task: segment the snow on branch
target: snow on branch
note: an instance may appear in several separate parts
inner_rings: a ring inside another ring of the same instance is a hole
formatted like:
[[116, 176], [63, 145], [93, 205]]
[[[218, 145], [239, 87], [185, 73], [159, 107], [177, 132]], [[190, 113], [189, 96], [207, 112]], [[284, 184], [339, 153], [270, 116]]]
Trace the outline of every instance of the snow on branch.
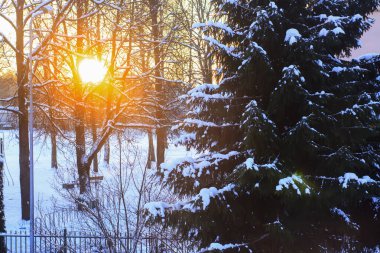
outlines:
[[332, 213], [337, 215], [341, 217], [345, 222], [346, 223], [351, 226], [355, 229], [357, 230], [359, 229], [359, 225], [355, 224], [357, 223], [352, 222], [348, 214], [347, 214], [342, 210], [338, 208], [334, 207], [336, 208], [332, 208], [331, 211]]
[[[175, 145], [179, 145], [188, 143], [192, 141], [196, 140], [196, 133], [192, 132], [190, 133], [181, 133], [179, 137], [173, 141], [174, 146]], [[175, 129], [175, 127], [171, 128], [174, 129]]]
[[289, 189], [292, 188], [296, 191], [298, 195], [301, 195], [301, 190], [297, 184], [297, 183], [303, 185], [305, 188], [304, 192], [307, 194], [310, 194], [310, 189], [311, 189], [302, 179], [302, 178], [296, 175], [292, 175], [291, 177], [288, 177], [280, 179], [278, 184], [276, 187], [276, 191], [281, 191], [285, 189]]
[[222, 94], [218, 93], [214, 94], [209, 94], [202, 92], [195, 92], [191, 90], [192, 91], [189, 91], [187, 95], [181, 96], [181, 98], [186, 98], [190, 101], [189, 102], [196, 100], [194, 99], [201, 99], [206, 101], [213, 100], [224, 100], [229, 99], [231, 98], [231, 94]]
[[171, 208], [169, 209], [173, 209], [173, 205], [163, 202], [149, 202], [144, 205], [144, 209], [145, 209], [154, 217], [159, 217], [164, 218], [165, 216], [165, 210]]
[[[29, 13], [26, 17], [24, 21], [24, 24], [26, 24], [30, 18], [37, 16], [44, 13], [52, 13], [53, 11], [53, 7], [49, 5], [54, 1], [52, 0], [43, 0], [31, 11]], [[28, 8], [31, 6], [27, 6], [24, 8]]]
[[204, 83], [204, 84], [199, 85], [189, 90], [186, 94], [179, 97], [179, 99], [185, 100], [189, 100], [186, 102], [190, 102], [197, 98], [202, 99], [208, 100], [211, 99], [217, 99], [222, 98], [225, 96], [217, 93], [211, 94], [220, 86], [215, 84]]
[[[180, 201], [176, 203], [172, 204], [167, 203], [163, 202], [149, 202], [144, 205], [144, 209], [148, 211], [151, 216], [164, 218], [166, 210], [175, 211], [186, 211], [195, 212], [206, 209], [210, 203], [212, 198], [221, 197], [224, 193], [228, 192], [232, 192], [236, 195], [237, 194], [234, 190], [235, 186], [234, 184], [229, 184], [224, 187], [220, 189], [213, 187], [208, 188], [204, 188], [200, 190], [199, 194], [195, 195], [190, 201], [184, 202]], [[201, 208], [195, 205], [200, 202], [202, 204]]]
[[208, 43], [212, 46], [214, 46], [219, 49], [220, 49], [229, 55], [235, 58], [241, 58], [241, 53], [235, 53], [234, 51], [236, 50], [235, 47], [231, 47], [224, 44], [220, 42], [214, 38], [204, 35], [203, 38], [205, 41], [210, 42]]
[[350, 181], [353, 181], [360, 185], [376, 183], [380, 183], [372, 179], [368, 176], [364, 176], [361, 178], [360, 178], [354, 173], [345, 173], [344, 176], [339, 177], [339, 181], [342, 185], [343, 188], [348, 188], [348, 183], [349, 185]]
[[161, 168], [163, 172], [164, 176], [164, 180], [168, 179], [170, 173], [172, 173], [176, 168], [176, 171], [181, 173], [183, 177], [200, 177], [205, 169], [212, 166], [217, 166], [220, 162], [228, 160], [235, 157], [239, 155], [240, 153], [236, 151], [231, 151], [225, 154], [219, 153], [210, 153], [201, 155], [197, 157], [186, 157], [178, 159], [174, 159], [165, 163], [161, 163]]
[[303, 83], [305, 80], [301, 75], [301, 73], [299, 69], [295, 65], [291, 65], [287, 67], [284, 67], [282, 71], [283, 75], [283, 78], [290, 79], [294, 77], [299, 77]]
[[290, 45], [292, 45], [297, 42], [301, 37], [302, 39], [302, 37], [298, 30], [293, 28], [287, 30], [285, 38], [285, 42], [286, 42]]
[[233, 126], [233, 124], [227, 123], [221, 124], [219, 125], [213, 122], [200, 120], [198, 119], [186, 118], [181, 124], [185, 126], [192, 126], [196, 125], [198, 128], [205, 127], [217, 127], [221, 128], [222, 127], [226, 127]]
[[368, 109], [372, 111], [372, 113], [371, 114], [376, 116], [376, 114], [374, 111], [373, 106], [380, 105], [380, 102], [379, 102], [371, 100], [368, 103], [360, 105], [356, 104], [355, 104], [350, 108], [346, 108], [343, 110], [337, 113], [337, 114], [346, 115], [351, 115], [355, 116], [361, 111], [365, 109]]
[[203, 253], [213, 251], [218, 251], [222, 252], [225, 250], [236, 249], [244, 247], [247, 248], [246, 244], [234, 244], [228, 243], [230, 244], [225, 244], [215, 243], [216, 242], [212, 243], [206, 248], [204, 248], [198, 251], [197, 253]]
[[[210, 203], [211, 198], [214, 198], [226, 192], [232, 192], [235, 187], [235, 185], [234, 184], [230, 184], [220, 189], [214, 188], [216, 187], [205, 188], [201, 189], [198, 195], [196, 197], [195, 195], [194, 201], [201, 200], [202, 202], [202, 207], [204, 211]], [[235, 195], [237, 194], [236, 192]]]
[[272, 163], [264, 164], [256, 164], [254, 160], [254, 158], [249, 158], [245, 161], [245, 165], [247, 169], [258, 171], [261, 169], [271, 169], [277, 171], [279, 171], [276, 164], [278, 160], [276, 158]]
[[363, 62], [366, 63], [373, 63], [377, 61], [380, 61], [380, 54], [378, 53], [368, 53], [370, 54], [366, 54], [361, 56], [356, 59], [353, 60], [356, 60], [363, 63]]
[[189, 91], [188, 93], [197, 92], [199, 92], [212, 91], [218, 88], [219, 86], [215, 84], [204, 83], [204, 84], [199, 85]]
[[18, 114], [22, 114], [17, 108], [17, 107], [8, 106], [2, 107], [4, 106], [0, 106], [0, 111], [6, 111]]
[[225, 23], [212, 21], [208, 21], [205, 23], [194, 23], [192, 26], [192, 28], [196, 29], [197, 28], [203, 28], [212, 27], [217, 28], [224, 31], [225, 32], [232, 36], [233, 35], [236, 33], [228, 26]]
[[230, 94], [226, 94], [216, 93], [212, 94], [213, 91], [216, 91], [219, 86], [220, 85], [214, 84], [210, 84], [207, 83], [197, 86], [194, 88], [187, 92], [187, 94], [180, 97], [182, 99], [187, 99], [191, 100], [188, 102], [190, 102], [196, 99], [202, 99], [207, 101], [210, 100], [228, 99], [232, 96]]

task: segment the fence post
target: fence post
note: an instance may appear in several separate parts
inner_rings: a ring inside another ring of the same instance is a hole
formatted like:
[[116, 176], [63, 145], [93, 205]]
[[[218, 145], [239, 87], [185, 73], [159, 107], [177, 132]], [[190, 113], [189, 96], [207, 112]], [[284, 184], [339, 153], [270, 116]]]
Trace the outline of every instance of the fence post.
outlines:
[[[5, 224], [4, 205], [4, 195], [3, 191], [4, 183], [3, 176], [4, 176], [3, 172], [4, 160], [4, 144], [3, 139], [4, 138], [0, 137], [0, 232], [4, 233], [5, 232]], [[6, 245], [5, 237], [1, 235], [0, 240], [0, 252], [7, 252]]]
[[67, 253], [67, 230], [68, 229], [64, 228], [64, 253]]
[[3, 156], [4, 154], [4, 141], [2, 137], [0, 137], [0, 155]]

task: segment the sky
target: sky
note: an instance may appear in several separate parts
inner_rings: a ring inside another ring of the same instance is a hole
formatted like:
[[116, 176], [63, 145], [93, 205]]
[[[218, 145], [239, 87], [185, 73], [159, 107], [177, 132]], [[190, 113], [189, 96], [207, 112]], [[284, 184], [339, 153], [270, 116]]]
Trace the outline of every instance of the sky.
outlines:
[[353, 52], [352, 57], [355, 58], [365, 54], [374, 53], [380, 53], [380, 10], [373, 15], [373, 17], [376, 20], [374, 25], [373, 26], [368, 32], [364, 34], [363, 38], [361, 39], [362, 43], [362, 47], [358, 49]]

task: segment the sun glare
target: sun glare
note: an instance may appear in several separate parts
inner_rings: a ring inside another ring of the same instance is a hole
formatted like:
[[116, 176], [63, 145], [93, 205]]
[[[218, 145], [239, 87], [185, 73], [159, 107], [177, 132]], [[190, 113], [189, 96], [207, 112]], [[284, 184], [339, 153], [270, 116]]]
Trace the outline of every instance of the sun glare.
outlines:
[[107, 70], [103, 62], [96, 59], [83, 59], [79, 64], [79, 65], [78, 69], [81, 80], [85, 83], [95, 83], [93, 84], [99, 83], [103, 80], [106, 74]]

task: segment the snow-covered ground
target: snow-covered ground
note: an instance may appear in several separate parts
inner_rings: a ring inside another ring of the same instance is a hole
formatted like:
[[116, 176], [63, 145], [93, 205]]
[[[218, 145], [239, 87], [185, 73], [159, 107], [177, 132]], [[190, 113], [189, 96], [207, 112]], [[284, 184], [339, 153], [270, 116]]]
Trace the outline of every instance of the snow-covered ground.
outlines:
[[[0, 135], [4, 136], [5, 144], [4, 184], [4, 192], [6, 227], [7, 231], [22, 230], [29, 230], [28, 224], [21, 220], [21, 207], [20, 192], [19, 175], [18, 144], [17, 131], [11, 130], [0, 131]], [[49, 139], [45, 139], [42, 137], [35, 139], [35, 146], [34, 150], [35, 156], [34, 162], [35, 166], [35, 205], [47, 210], [51, 209], [56, 203], [63, 205], [68, 202], [56, 191], [62, 188], [57, 183], [56, 170], [50, 167], [50, 143]], [[59, 147], [58, 156], [59, 170], [72, 167], [75, 160], [75, 154], [73, 151], [73, 146], [61, 140]], [[167, 153], [167, 159], [173, 159], [185, 156], [189, 153], [184, 147], [176, 147], [170, 144]], [[111, 164], [110, 168], [118, 166], [119, 161], [118, 142], [115, 136], [111, 140]], [[145, 156], [148, 145], [147, 135], [141, 133], [133, 136], [136, 146], [139, 147], [141, 153]], [[100, 173], [106, 177], [112, 175], [105, 166], [100, 166]], [[122, 148], [123, 154], [128, 156], [128, 152], [127, 148]], [[99, 157], [103, 157], [101, 153]]]

